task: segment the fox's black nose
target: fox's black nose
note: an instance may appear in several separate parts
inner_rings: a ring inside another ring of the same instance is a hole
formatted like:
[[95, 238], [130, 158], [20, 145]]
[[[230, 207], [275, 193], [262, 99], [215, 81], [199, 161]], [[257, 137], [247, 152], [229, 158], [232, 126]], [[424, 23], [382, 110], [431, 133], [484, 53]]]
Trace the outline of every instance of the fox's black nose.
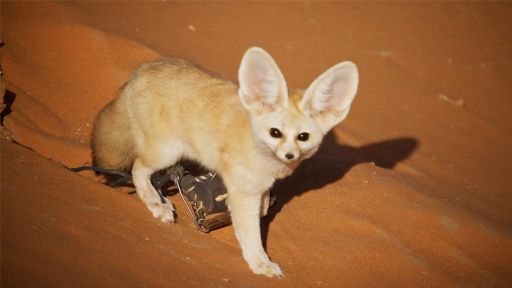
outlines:
[[288, 159], [291, 160], [295, 157], [294, 154], [290, 153], [288, 153], [284, 156]]

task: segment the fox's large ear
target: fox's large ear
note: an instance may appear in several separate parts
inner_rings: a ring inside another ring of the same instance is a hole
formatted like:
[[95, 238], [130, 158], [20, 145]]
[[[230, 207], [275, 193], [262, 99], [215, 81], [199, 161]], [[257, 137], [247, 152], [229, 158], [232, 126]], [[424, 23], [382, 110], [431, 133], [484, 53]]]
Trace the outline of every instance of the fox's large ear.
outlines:
[[285, 108], [288, 104], [288, 93], [285, 80], [279, 68], [273, 58], [263, 49], [256, 47], [252, 47], [246, 51], [242, 59], [238, 73], [239, 81], [239, 96], [243, 106], [248, 110], [254, 113], [258, 114], [275, 111], [281, 108]]
[[306, 113], [315, 119], [325, 135], [332, 128], [346, 118], [350, 109], [350, 106], [356, 94], [358, 86], [358, 71], [356, 66], [353, 62], [346, 61], [333, 66], [313, 81], [306, 91], [299, 107]]

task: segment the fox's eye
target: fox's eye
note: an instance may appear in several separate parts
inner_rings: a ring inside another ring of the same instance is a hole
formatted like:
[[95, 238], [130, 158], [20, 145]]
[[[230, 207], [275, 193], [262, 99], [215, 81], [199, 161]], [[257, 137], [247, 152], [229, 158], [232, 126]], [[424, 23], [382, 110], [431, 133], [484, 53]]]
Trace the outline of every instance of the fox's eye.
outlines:
[[309, 133], [303, 132], [304, 133], [300, 133], [297, 137], [298, 140], [301, 141], [307, 141], [309, 138]]
[[271, 128], [270, 131], [270, 135], [274, 138], [281, 138], [282, 136], [282, 135], [281, 131], [276, 128]]

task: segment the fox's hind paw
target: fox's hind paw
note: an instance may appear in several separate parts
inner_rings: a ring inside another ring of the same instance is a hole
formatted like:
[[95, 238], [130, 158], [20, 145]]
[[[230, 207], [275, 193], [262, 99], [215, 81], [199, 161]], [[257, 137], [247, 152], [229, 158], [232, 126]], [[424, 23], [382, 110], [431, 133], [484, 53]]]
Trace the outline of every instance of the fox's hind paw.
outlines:
[[174, 213], [175, 209], [173, 207], [171, 203], [164, 203], [166, 204], [159, 203], [155, 203], [157, 204], [152, 204], [148, 205], [148, 209], [150, 210], [154, 217], [161, 220], [162, 222], [167, 223], [174, 223], [175, 221]]

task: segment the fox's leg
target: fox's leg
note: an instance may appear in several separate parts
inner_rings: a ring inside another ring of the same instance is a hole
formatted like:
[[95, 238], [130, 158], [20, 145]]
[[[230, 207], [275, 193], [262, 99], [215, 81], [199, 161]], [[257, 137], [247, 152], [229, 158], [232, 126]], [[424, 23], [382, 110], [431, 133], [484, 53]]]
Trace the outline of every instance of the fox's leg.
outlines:
[[262, 199], [261, 216], [262, 218], [268, 214], [268, 209], [276, 203], [277, 199], [277, 198], [275, 194], [271, 194], [270, 191], [268, 191], [263, 195]]
[[262, 197], [261, 211], [260, 214], [261, 217], [266, 216], [270, 205], [270, 191], [267, 191]]
[[278, 265], [270, 260], [263, 248], [261, 239], [260, 228], [260, 211], [262, 200], [261, 194], [253, 194], [246, 193], [228, 185], [228, 204], [231, 214], [232, 221], [235, 231], [236, 236], [243, 252], [243, 256], [252, 271], [257, 274], [262, 274], [268, 277], [280, 276], [284, 276], [282, 271]]
[[166, 203], [162, 203], [160, 196], [153, 186], [152, 186], [150, 178], [152, 174], [158, 170], [147, 166], [140, 159], [136, 159], [132, 169], [132, 179], [138, 195], [143, 202], [144, 202], [155, 218], [157, 218], [166, 223], [175, 221], [174, 216], [174, 209], [171, 203], [167, 199], [163, 198]]

